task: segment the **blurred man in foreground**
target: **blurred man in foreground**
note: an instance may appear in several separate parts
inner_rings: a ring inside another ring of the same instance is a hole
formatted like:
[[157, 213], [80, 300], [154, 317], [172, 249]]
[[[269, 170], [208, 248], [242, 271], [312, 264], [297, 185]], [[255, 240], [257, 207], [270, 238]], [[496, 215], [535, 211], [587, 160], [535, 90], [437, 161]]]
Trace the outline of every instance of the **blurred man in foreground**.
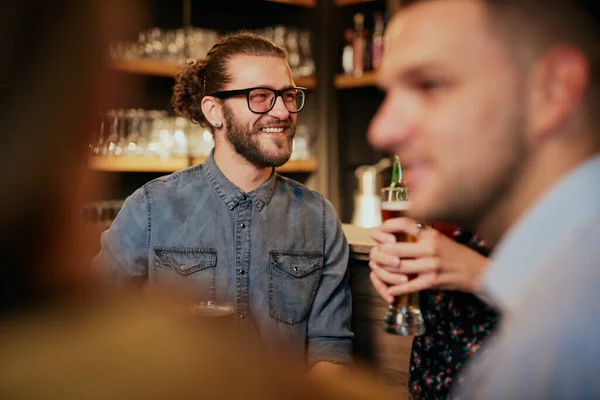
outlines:
[[118, 3], [92, 0], [77, 2], [25, 1], [0, 3], [1, 42], [14, 51], [0, 61], [4, 103], [0, 110], [3, 143], [0, 159], [0, 177], [6, 189], [0, 200], [0, 247], [4, 257], [0, 267], [0, 398], [5, 399], [282, 399], [345, 399], [392, 398], [369, 379], [350, 373], [346, 380], [330, 376], [327, 381], [313, 381], [287, 359], [270, 355], [252, 341], [243, 339], [243, 331], [230, 332], [218, 329], [207, 319], [190, 318], [187, 313], [165, 301], [130, 297], [107, 298], [97, 293], [88, 265], [91, 257], [81, 225], [81, 207], [92, 191], [101, 190], [102, 184], [90, 176], [86, 167], [88, 142], [96, 110], [128, 95], [121, 85], [105, 76], [107, 40], [127, 35], [115, 27], [137, 30], [136, 17], [141, 9], [134, 6], [136, 2]]
[[[464, 398], [590, 398], [600, 393], [595, 364], [600, 356], [598, 293], [600, 282], [600, 131], [595, 110], [599, 101], [600, 31], [597, 2], [568, 0], [535, 1], [531, 0], [427, 0], [413, 2], [396, 16], [387, 31], [387, 50], [379, 80], [388, 94], [370, 129], [370, 142], [377, 148], [397, 153], [404, 162], [406, 183], [411, 189], [411, 214], [417, 220], [448, 220], [474, 229], [494, 247], [493, 262], [473, 276], [471, 270], [426, 263], [419, 265], [382, 266], [389, 274], [378, 276], [394, 295], [432, 287], [467, 287], [496, 304], [505, 316], [499, 332], [479, 361], [481, 365], [468, 376]], [[427, 233], [410, 224], [403, 224], [406, 232], [426, 238]], [[425, 246], [411, 257], [436, 257]], [[406, 283], [405, 274], [418, 274]]]

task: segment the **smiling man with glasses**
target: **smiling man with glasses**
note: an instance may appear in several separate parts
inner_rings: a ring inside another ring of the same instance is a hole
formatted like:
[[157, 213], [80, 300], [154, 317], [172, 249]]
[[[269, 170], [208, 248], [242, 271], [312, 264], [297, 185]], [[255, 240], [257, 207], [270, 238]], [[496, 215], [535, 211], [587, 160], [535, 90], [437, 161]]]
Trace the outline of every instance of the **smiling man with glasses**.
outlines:
[[101, 251], [93, 263], [105, 281], [116, 283], [142, 281], [148, 285], [172, 285], [196, 302], [231, 303], [235, 311], [234, 317], [240, 326], [253, 330], [270, 343], [305, 358], [312, 371], [325, 371], [350, 362], [353, 336], [351, 329], [351, 299], [347, 269], [349, 250], [338, 218], [330, 202], [297, 182], [279, 176], [273, 169], [289, 161], [298, 114], [304, 106], [307, 89], [295, 86], [284, 50], [260, 36], [244, 33], [225, 37], [214, 46], [204, 59], [192, 63], [178, 77], [172, 100], [175, 110], [193, 121], [210, 127], [215, 139], [215, 148], [204, 163], [148, 183], [129, 197], [110, 229], [103, 234]]

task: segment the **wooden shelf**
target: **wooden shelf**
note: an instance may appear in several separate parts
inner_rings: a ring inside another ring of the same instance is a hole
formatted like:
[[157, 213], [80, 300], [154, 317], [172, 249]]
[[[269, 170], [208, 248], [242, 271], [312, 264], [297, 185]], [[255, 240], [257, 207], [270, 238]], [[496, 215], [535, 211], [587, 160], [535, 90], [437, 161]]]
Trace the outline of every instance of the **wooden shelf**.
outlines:
[[311, 8], [316, 6], [316, 0], [267, 0], [267, 1], [285, 4]]
[[296, 160], [290, 161], [282, 166], [276, 169], [278, 172], [285, 173], [311, 173], [316, 171], [318, 166], [316, 159], [309, 159], [307, 160]]
[[345, 89], [376, 86], [377, 84], [377, 76], [376, 72], [366, 72], [360, 77], [355, 77], [351, 75], [342, 74], [336, 75], [334, 82], [334, 86], [339, 89]]
[[376, 0], [335, 0], [335, 5], [338, 6], [343, 6], [357, 4], [363, 3], [367, 3], [375, 1]]
[[116, 156], [102, 157], [97, 156], [89, 158], [89, 168], [96, 171], [119, 172], [173, 172], [188, 167], [188, 158], [183, 157], [164, 159], [149, 157], [138, 157]]
[[[178, 72], [184, 67], [180, 65], [151, 60], [139, 59], [111, 59], [110, 68], [116, 71], [142, 75], [156, 76], [171, 77], [175, 77]], [[296, 85], [310, 89], [314, 89], [316, 86], [316, 78], [311, 76], [312, 77], [294, 77]]]
[[139, 59], [112, 59], [110, 65], [111, 69], [118, 71], [142, 75], [160, 76], [169, 77], [174, 77], [184, 66], [151, 60]]
[[[204, 157], [193, 158], [190, 165], [187, 158], [183, 157], [164, 159], [149, 157], [139, 157], [115, 156], [103, 157], [95, 156], [90, 158], [89, 163], [89, 168], [96, 171], [113, 172], [160, 172], [169, 173], [184, 169], [191, 165], [195, 165], [204, 162]], [[311, 159], [307, 160], [298, 160], [290, 161], [277, 169], [278, 172], [289, 173], [311, 173], [316, 171], [318, 165], [316, 159]]]
[[[308, 8], [316, 7], [316, 0], [266, 0], [269, 1], [279, 3], [304, 7], [310, 7]], [[336, 6], [343, 6], [355, 4], [366, 3], [371, 2], [376, 0], [334, 0]]]
[[[316, 159], [309, 159], [307, 160], [294, 160], [288, 162], [282, 166], [277, 168], [277, 171], [283, 173], [311, 173], [317, 171], [318, 165]], [[204, 162], [205, 158], [203, 157], [192, 158], [192, 165], [196, 165]]]
[[317, 85], [316, 78], [311, 76], [309, 77], [301, 77], [297, 76], [299, 77], [294, 77], [294, 81], [296, 85], [301, 87], [305, 87], [308, 89], [315, 89]]

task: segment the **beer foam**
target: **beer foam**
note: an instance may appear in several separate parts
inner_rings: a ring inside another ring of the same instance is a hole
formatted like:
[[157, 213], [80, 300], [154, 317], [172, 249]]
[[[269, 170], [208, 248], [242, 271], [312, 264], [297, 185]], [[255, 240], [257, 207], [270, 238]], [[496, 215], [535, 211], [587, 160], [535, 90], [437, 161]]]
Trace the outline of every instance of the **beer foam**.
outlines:
[[410, 208], [410, 204], [409, 201], [390, 201], [386, 202], [382, 202], [381, 204], [381, 208], [382, 210], [391, 211], [406, 211]]

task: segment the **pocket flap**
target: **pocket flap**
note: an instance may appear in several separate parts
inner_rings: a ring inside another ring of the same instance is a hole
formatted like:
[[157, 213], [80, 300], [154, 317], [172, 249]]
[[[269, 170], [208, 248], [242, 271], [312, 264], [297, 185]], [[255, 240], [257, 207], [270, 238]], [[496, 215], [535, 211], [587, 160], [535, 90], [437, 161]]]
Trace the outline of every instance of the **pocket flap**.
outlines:
[[321, 268], [323, 256], [322, 252], [294, 251], [276, 251], [274, 250], [269, 252], [270, 256], [271, 262], [280, 269], [296, 277], [301, 277]]
[[217, 250], [204, 248], [154, 248], [154, 252], [157, 264], [159, 266], [167, 268], [171, 268], [180, 275], [187, 275], [216, 265], [217, 257]]

